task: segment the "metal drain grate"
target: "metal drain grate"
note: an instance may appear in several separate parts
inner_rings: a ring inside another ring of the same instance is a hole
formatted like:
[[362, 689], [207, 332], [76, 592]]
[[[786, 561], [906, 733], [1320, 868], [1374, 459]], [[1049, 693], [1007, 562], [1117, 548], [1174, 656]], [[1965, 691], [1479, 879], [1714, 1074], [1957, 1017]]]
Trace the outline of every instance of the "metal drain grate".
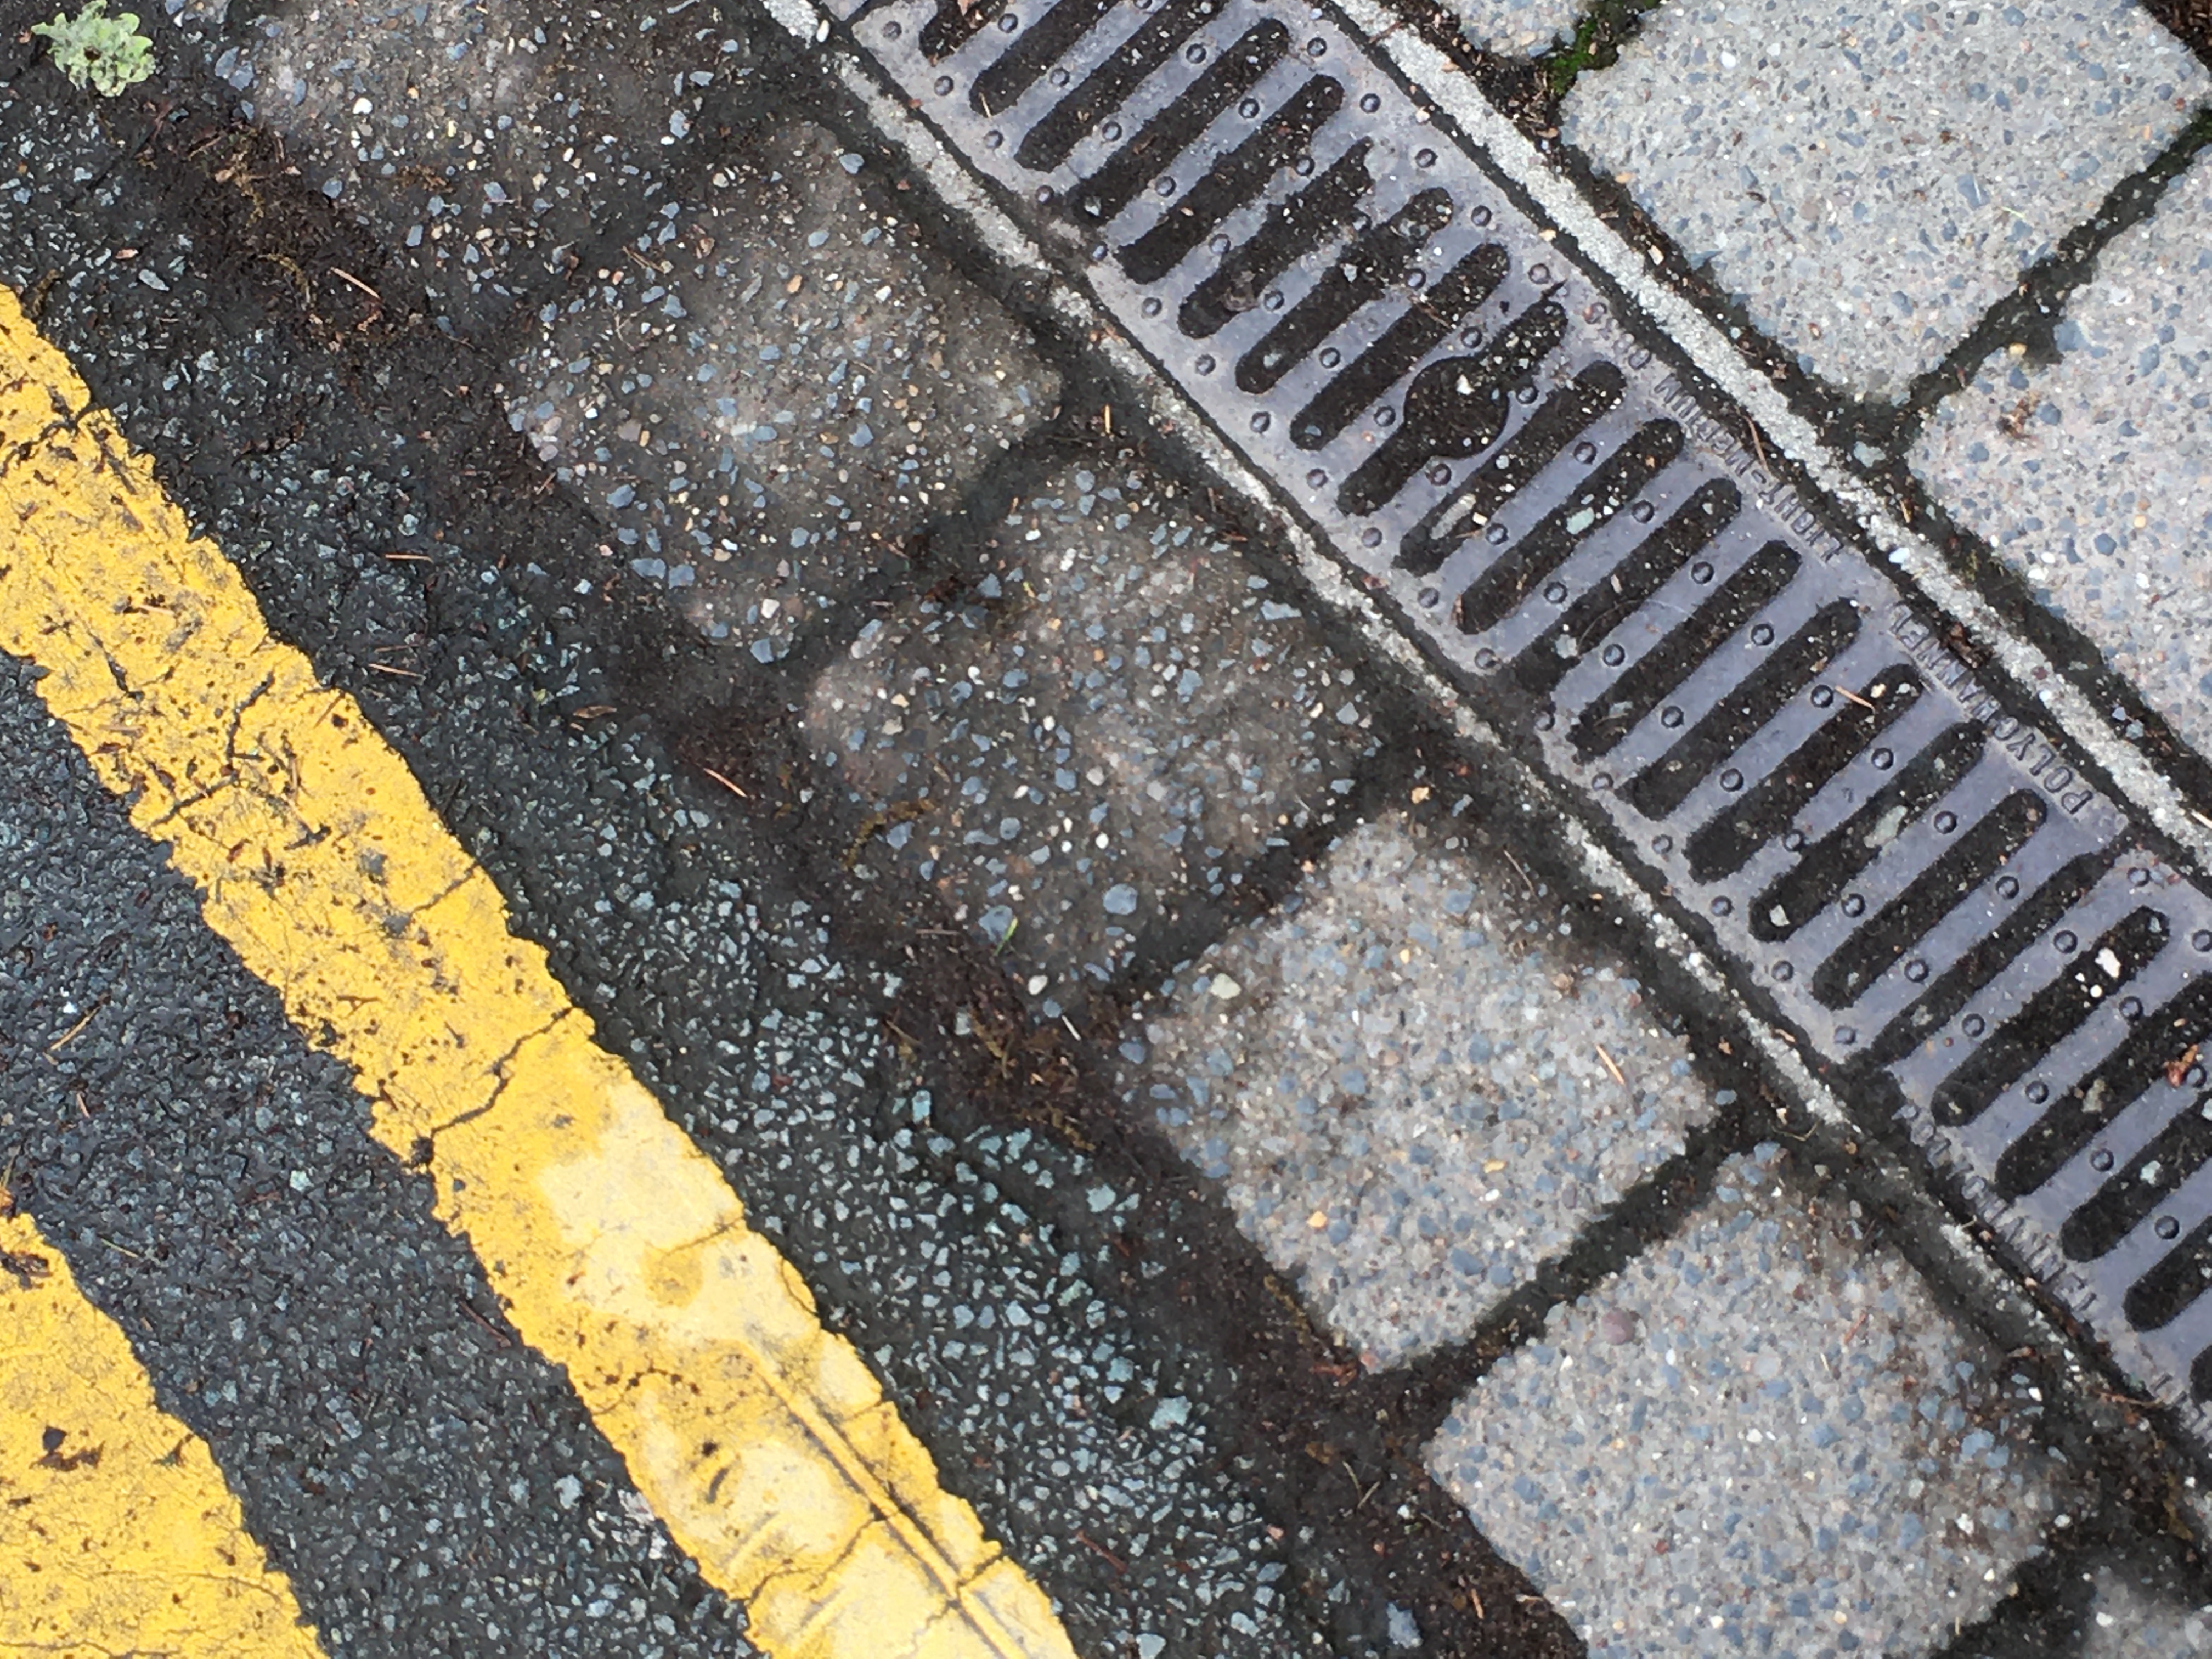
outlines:
[[1546, 766], [1615, 826], [1653, 883], [1702, 917], [1733, 967], [1832, 1066], [1894, 1079], [1914, 1135], [2045, 1279], [2212, 1445], [2212, 1098], [2197, 1045], [2212, 1046], [2212, 900], [2143, 850], [2123, 812], [2081, 781], [2061, 751], [1982, 688], [1864, 552], [1828, 527], [1847, 520], [1771, 473], [1742, 416], [1707, 412], [1468, 151], [1438, 131], [1333, 13], [1240, 0], [884, 0], [847, 13], [857, 44], [1304, 516], [1320, 526], [1501, 726], [1531, 734]]

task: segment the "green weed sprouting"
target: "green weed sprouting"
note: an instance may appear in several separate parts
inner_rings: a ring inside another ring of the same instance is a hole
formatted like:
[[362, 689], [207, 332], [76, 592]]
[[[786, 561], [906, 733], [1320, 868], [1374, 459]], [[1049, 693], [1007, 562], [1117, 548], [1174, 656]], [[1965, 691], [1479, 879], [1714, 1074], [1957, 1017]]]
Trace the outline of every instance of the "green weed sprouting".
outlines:
[[112, 18], [105, 15], [106, 0], [88, 0], [82, 12], [73, 20], [58, 12], [51, 22], [33, 26], [31, 32], [48, 38], [55, 63], [77, 88], [90, 85], [103, 96], [113, 96], [154, 74], [150, 40], [137, 33], [139, 20], [136, 14], [124, 13]]

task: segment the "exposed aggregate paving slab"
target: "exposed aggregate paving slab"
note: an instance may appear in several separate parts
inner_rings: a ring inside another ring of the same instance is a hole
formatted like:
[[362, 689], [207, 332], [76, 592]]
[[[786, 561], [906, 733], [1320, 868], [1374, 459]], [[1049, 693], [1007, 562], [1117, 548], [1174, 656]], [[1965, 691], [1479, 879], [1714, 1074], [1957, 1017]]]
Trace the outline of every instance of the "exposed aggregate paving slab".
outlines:
[[1553, 1310], [1542, 1337], [1504, 1358], [1462, 1401], [1428, 1451], [1431, 1466], [1503, 1552], [1520, 1563], [1604, 1659], [1753, 1652], [1806, 1659], [1927, 1654], [1991, 1607], [2075, 1487], [2069, 1472], [2034, 1437], [2040, 1396], [1984, 1340], [1955, 1325], [1890, 1248], [1870, 1242], [1856, 1206], [1799, 1189], [1771, 1144], [1723, 1164], [1711, 1199], [1673, 1242], [1656, 1246], [1586, 1297]]
[[2094, 280], [2075, 295], [2056, 333], [2062, 358], [2046, 368], [2001, 350], [1981, 364], [1972, 386], [1940, 404], [1911, 455], [1913, 468], [1957, 521], [1979, 532], [2041, 599], [2081, 629], [2189, 743], [2212, 752], [2212, 159], [2201, 158], [2174, 185], [2148, 219], [2126, 231], [2100, 255]]
[[560, 281], [574, 256], [657, 205], [700, 143], [745, 112], [756, 57], [749, 40], [705, 4], [640, 8], [497, 0], [292, 0], [253, 17], [240, 44], [219, 51], [213, 69], [245, 97], [240, 110], [285, 136], [320, 189], [371, 226], [391, 262], [419, 280], [435, 314], [471, 334], [501, 322], [519, 300]]
[[943, 893], [958, 920], [1000, 948], [1042, 1014], [1054, 1018], [1121, 972], [1146, 938], [1194, 902], [1224, 899], [1243, 883], [1248, 862], [1342, 810], [1362, 760], [1376, 750], [1371, 702], [1354, 672], [1324, 646], [1296, 607], [1249, 568], [1210, 522], [1144, 473], [1103, 467], [1069, 467], [956, 556], [971, 562], [963, 591], [871, 624], [813, 687], [806, 718], [817, 749], [874, 811], [898, 818], [884, 831], [908, 862]]
[[905, 568], [901, 538], [954, 501], [1005, 447], [1054, 412], [1060, 383], [1006, 312], [926, 247], [912, 219], [877, 210], [862, 188], [863, 161], [811, 122], [777, 122], [718, 161], [703, 197], [663, 204], [645, 231], [591, 273], [584, 292], [544, 311], [544, 328], [511, 374], [509, 416], [548, 465], [608, 523], [619, 554], [638, 573], [668, 583], [700, 627], [772, 661], [797, 629], [885, 571]]
[[1449, 9], [1460, 20], [1464, 35], [1474, 44], [1490, 52], [1516, 57], [1533, 56], [1572, 39], [1579, 18], [1589, 7], [1583, 0], [1452, 0]]
[[1609, 967], [1580, 967], [1563, 954], [1553, 917], [1497, 851], [1395, 815], [1349, 833], [1273, 914], [1223, 939], [1137, 1015], [1146, 1041], [1125, 1046], [1121, 1085], [1205, 1174], [1223, 1182], [1242, 1225], [1280, 1269], [1299, 1274], [1307, 1300], [1373, 1366], [1393, 1364], [1461, 1336], [1652, 1168], [1683, 1150], [1686, 1128], [1710, 1115], [1711, 1103], [1691, 1073], [1686, 1044], [1650, 1023], [1637, 985]]
[[1860, 396], [1894, 398], [1969, 332], [1985, 310], [2120, 181], [2150, 161], [2212, 89], [2212, 76], [2131, 0], [2027, 0], [2018, 4], [1875, 9], [1854, 1], [1692, 0], [1656, 10], [1607, 71], [1583, 77], [1564, 103], [1564, 134], [1626, 186], [1694, 264], [1705, 263], [1759, 327], [1799, 355], [1802, 364]]
[[2094, 1571], [2094, 1594], [2084, 1626], [2080, 1659], [2201, 1659], [2212, 1655], [2212, 1605], [2183, 1599], [2166, 1587], [2142, 1581], [2142, 1576], [2110, 1565], [2101, 1565]]

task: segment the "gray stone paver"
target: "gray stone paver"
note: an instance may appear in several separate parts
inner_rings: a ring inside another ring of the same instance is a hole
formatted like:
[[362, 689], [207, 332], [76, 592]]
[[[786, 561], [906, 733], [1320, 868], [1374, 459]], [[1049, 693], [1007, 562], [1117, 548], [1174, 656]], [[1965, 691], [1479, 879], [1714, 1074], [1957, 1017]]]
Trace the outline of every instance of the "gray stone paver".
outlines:
[[2202, 158], [2174, 185], [2150, 219], [2123, 234], [2100, 256], [2094, 281], [2075, 296], [2057, 333], [2063, 357], [2047, 368], [2002, 351], [1982, 364], [1972, 386], [1940, 404], [1912, 454], [1912, 466], [1958, 521], [1980, 532], [2045, 602], [2081, 629], [2189, 743], [2212, 750], [2212, 161]]
[[1796, 1188], [1771, 1144], [1724, 1164], [1711, 1199], [1672, 1241], [1650, 1249], [1584, 1298], [1553, 1310], [1542, 1338], [1505, 1357], [1461, 1402], [1428, 1453], [1430, 1464], [1504, 1555], [1519, 1564], [1583, 1633], [1595, 1659], [1757, 1653], [1790, 1659], [1927, 1654], [1995, 1605], [2072, 1486], [2063, 1467], [2033, 1437], [2042, 1409], [2025, 1376], [1936, 1305], [1913, 1270], [1887, 1248], [1870, 1243], [1855, 1207]]
[[1004, 957], [1040, 1012], [1055, 1018], [1125, 966], [1142, 939], [1201, 900], [1227, 900], [1244, 880], [1244, 866], [1294, 831], [1336, 815], [1376, 740], [1365, 685], [1205, 520], [1142, 473], [1102, 468], [1051, 478], [974, 547], [967, 591], [872, 624], [812, 690], [805, 718], [817, 749], [873, 811], [927, 809], [887, 829], [889, 842]]
[[1460, 19], [1465, 37], [1480, 47], [1499, 54], [1520, 57], [1534, 56], [1572, 39], [1578, 19], [1588, 8], [1583, 0], [1452, 0], [1449, 9]]
[[1691, 0], [1656, 10], [1611, 70], [1583, 77], [1565, 104], [1564, 133], [1629, 189], [1693, 262], [1705, 263], [1756, 322], [1818, 372], [1859, 395], [1894, 398], [1966, 334], [1990, 305], [2123, 179], [2150, 161], [2212, 88], [2212, 76], [2132, 0], [2027, 0], [2013, 4], [1872, 8], [1856, 0]]
[[2212, 1655], [2212, 1603], [2179, 1598], [2170, 1589], [2143, 1582], [2124, 1569], [2101, 1563], [2094, 1571], [2094, 1595], [2084, 1628], [2080, 1659], [2203, 1659]]
[[589, 287], [551, 313], [508, 380], [509, 418], [552, 468], [611, 526], [615, 553], [635, 573], [667, 585], [701, 628], [771, 661], [794, 633], [862, 585], [906, 568], [899, 542], [914, 527], [945, 510], [1006, 447], [1054, 411], [1060, 382], [1008, 313], [923, 246], [913, 221], [872, 205], [862, 186], [863, 163], [819, 126], [776, 124], [720, 161], [702, 198], [665, 203], [649, 229], [589, 273]]
[[564, 257], [649, 212], [699, 137], [731, 119], [732, 89], [749, 76], [756, 58], [745, 36], [707, 7], [631, 8], [532, 5], [512, 0], [293, 0], [253, 19], [246, 42], [220, 53], [215, 66], [246, 97], [246, 109], [285, 137], [316, 185], [373, 227], [394, 265], [417, 273], [440, 319], [471, 333], [501, 321], [520, 295], [538, 292], [564, 274]]
[[1690, 1073], [1686, 1045], [1653, 1025], [1633, 981], [1575, 964], [1561, 950], [1554, 916], [1497, 852], [1470, 849], [1467, 836], [1391, 816], [1346, 836], [1275, 912], [1226, 936], [1139, 1018], [1146, 1042], [1125, 1048], [1121, 1085], [1205, 1174], [1223, 1181], [1240, 1224], [1282, 1271], [1299, 1274], [1306, 1298], [1330, 1327], [1379, 1366], [1468, 1334], [1485, 1313], [1655, 1165], [1682, 1150], [1686, 1128], [1708, 1115], [1711, 1103]]

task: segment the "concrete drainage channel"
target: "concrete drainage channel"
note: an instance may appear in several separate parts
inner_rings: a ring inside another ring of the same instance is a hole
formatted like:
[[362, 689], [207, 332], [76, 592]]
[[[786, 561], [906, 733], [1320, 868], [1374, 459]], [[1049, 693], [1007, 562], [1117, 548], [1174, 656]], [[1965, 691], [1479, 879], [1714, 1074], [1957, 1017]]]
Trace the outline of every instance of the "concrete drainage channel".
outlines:
[[2212, 902], [2010, 688], [1977, 675], [1857, 536], [1662, 339], [1650, 337], [1475, 150], [1457, 142], [1336, 15], [1305, 6], [1178, 3], [980, 7], [884, 0], [847, 18], [851, 39], [1015, 217], [1339, 558], [1442, 678], [1565, 792], [1649, 892], [1722, 963], [1738, 993], [1861, 1104], [1890, 1109], [2026, 1266], [2167, 1407], [2202, 1450], [2212, 1449], [2212, 1128], [2200, 1040], [2212, 1033]]

